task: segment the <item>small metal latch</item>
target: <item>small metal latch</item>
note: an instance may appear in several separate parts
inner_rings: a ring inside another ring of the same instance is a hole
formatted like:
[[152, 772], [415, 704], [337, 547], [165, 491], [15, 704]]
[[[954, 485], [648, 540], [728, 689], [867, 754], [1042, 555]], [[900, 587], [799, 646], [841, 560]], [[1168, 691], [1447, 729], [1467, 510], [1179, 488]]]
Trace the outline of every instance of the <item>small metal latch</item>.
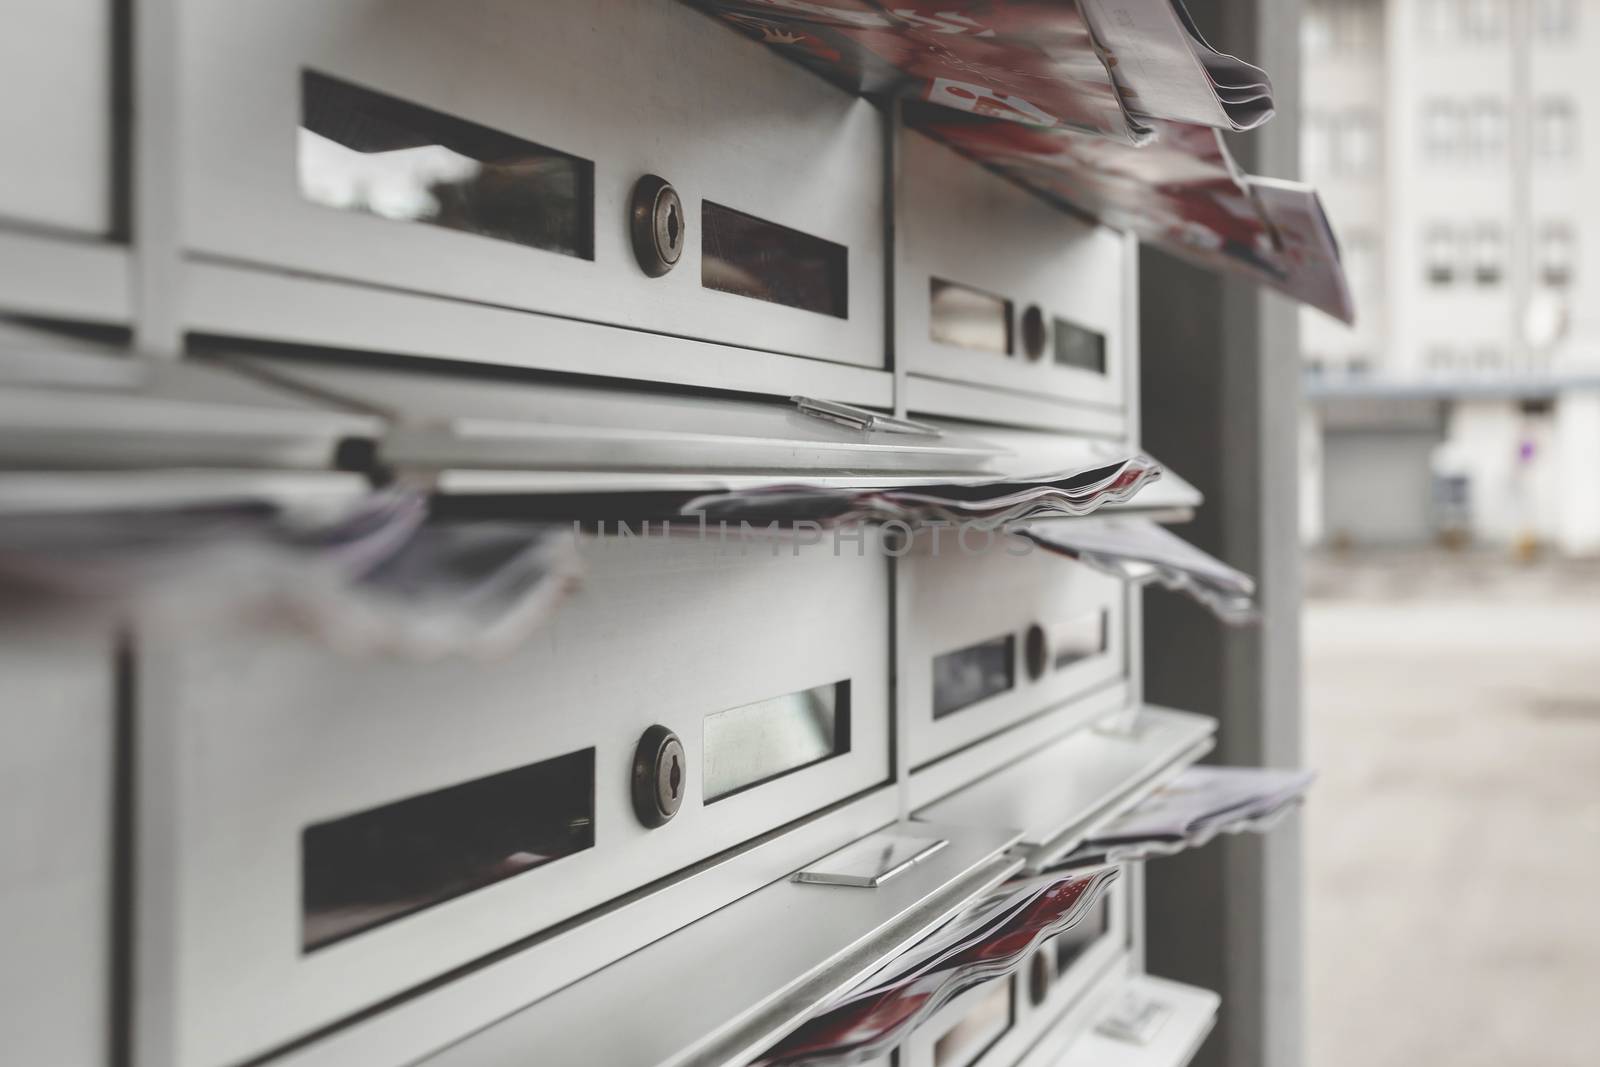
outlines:
[[791, 399], [801, 413], [850, 427], [854, 429], [937, 437], [943, 437], [943, 431], [935, 426], [906, 419], [900, 419], [851, 405], [793, 395]]
[[946, 839], [890, 835], [871, 837], [836, 851], [794, 875], [794, 880], [801, 883], [868, 888], [876, 888], [936, 853], [949, 843]]

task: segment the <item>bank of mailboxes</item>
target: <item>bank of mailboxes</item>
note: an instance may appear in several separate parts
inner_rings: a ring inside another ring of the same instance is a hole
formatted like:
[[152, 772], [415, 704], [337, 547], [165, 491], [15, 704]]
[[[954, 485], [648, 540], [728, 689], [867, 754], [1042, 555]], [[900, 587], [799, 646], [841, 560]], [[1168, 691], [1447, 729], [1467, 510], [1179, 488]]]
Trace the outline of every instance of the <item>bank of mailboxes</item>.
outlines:
[[[636, 519], [675, 493], [782, 479], [940, 480], [1081, 465], [1127, 451], [1135, 416], [1134, 247], [1121, 236], [1060, 212], [689, 8], [666, 0], [221, 5], [175, 4], [179, 209], [175, 305], [187, 351], [152, 374], [125, 348], [86, 353], [84, 342], [0, 343], [13, 414], [0, 443], [10, 507], [90, 506], [112, 487], [126, 504], [359, 491], [368, 479], [428, 490], [441, 516], [583, 514], [586, 578], [545, 625], [507, 655], [417, 662], [327, 649], [279, 619], [244, 617], [199, 629], [158, 602], [125, 615], [114, 632], [86, 624], [6, 678], [9, 708], [50, 696], [52, 736], [3, 725], [14, 808], [47, 811], [55, 840], [32, 836], [0, 852], [7, 917], [60, 979], [40, 985], [22, 952], [0, 962], [7, 1044], [31, 1063], [107, 1064], [124, 1045], [136, 1067], [437, 1063], [744, 1064], [842, 990], [1012, 876], [1041, 868], [1210, 746], [1208, 719], [1138, 705], [1138, 600], [1118, 581], [1061, 558], [945, 543], [751, 544], [597, 531], [598, 508]], [[1045, 1066], [1062, 1056], [1138, 975], [1141, 875], [1132, 867], [1083, 924], [1045, 944], [1011, 977], [974, 989], [925, 1022], [895, 1055], [897, 1065]], [[0, 245], [11, 222], [105, 234], [113, 170], [73, 137], [109, 150], [109, 112], [95, 110], [40, 159], [63, 178], [55, 204], [30, 185], [0, 189]], [[57, 4], [36, 44], [53, 69], [105, 42], [101, 4]], [[803, 397], [895, 410], [937, 430], [819, 420]], [[923, 841], [945, 842], [868, 889], [841, 873]], [[1135, 505], [1178, 514], [1198, 496], [1171, 477]]]
[[980, 411], [987, 421], [1040, 425], [1054, 430], [1069, 424], [1093, 433], [1120, 434], [1125, 427], [1130, 369], [1125, 334], [1134, 296], [1127, 285], [1134, 253], [1118, 234], [1071, 216], [908, 128], [899, 132], [898, 251], [895, 279], [898, 350], [908, 372], [907, 403], [913, 412], [969, 418]]
[[[683, 5], [652, 0], [608, 0], [604, 3], [323, 4], [308, 0], [231, 11], [197, 0], [183, 3], [187, 245], [195, 254], [581, 321], [596, 328], [568, 333], [575, 351], [530, 332], [526, 365], [707, 384], [719, 353], [681, 340], [736, 346], [763, 368], [769, 393], [797, 392], [795, 363], [819, 360], [883, 372], [884, 121], [880, 110], [770, 56]], [[428, 305], [411, 305], [412, 317], [426, 318]], [[619, 343], [637, 356], [619, 360]]]

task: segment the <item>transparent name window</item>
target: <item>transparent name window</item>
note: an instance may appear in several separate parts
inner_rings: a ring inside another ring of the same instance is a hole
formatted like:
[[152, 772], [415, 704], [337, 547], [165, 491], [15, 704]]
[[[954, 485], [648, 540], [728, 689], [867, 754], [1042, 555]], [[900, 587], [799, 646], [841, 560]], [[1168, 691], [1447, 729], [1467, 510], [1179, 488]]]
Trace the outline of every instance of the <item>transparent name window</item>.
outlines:
[[939, 278], [930, 278], [930, 338], [937, 342], [974, 350], [1009, 355], [1013, 352], [1013, 304], [1004, 298]]
[[848, 251], [847, 247], [708, 201], [703, 201], [700, 222], [702, 237], [702, 284], [705, 288], [840, 318], [848, 318]]
[[1053, 359], [1055, 364], [1084, 370], [1099, 374], [1105, 374], [1107, 369], [1104, 335], [1058, 317], [1053, 319]]
[[298, 172], [301, 194], [309, 201], [326, 207], [441, 227], [584, 259], [593, 259], [593, 166], [590, 161], [312, 71], [302, 72], [302, 112], [298, 138]]
[[1048, 636], [1052, 668], [1060, 669], [1104, 653], [1108, 646], [1109, 613], [1102, 609], [1053, 624], [1049, 627]]
[[956, 713], [993, 696], [1013, 688], [1015, 684], [1015, 636], [1007, 635], [937, 656], [933, 661], [933, 717], [937, 719]]
[[713, 802], [843, 754], [850, 750], [850, 682], [841, 681], [707, 715], [703, 739], [703, 790], [705, 803]]
[[594, 749], [590, 748], [307, 827], [301, 835], [302, 887], [302, 949], [308, 952], [587, 849], [594, 845]]

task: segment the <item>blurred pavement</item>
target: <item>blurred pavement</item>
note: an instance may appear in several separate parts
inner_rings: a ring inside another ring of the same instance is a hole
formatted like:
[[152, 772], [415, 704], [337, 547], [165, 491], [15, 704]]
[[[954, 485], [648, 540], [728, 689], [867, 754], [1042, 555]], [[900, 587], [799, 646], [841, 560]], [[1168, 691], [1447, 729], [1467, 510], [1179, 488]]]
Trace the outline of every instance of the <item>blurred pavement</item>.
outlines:
[[1600, 1062], [1600, 566], [1553, 562], [1519, 566], [1496, 556], [1437, 554], [1310, 560], [1305, 633], [1308, 761], [1322, 772], [1308, 808], [1308, 1038], [1310, 1067], [1509, 1067], [1591, 1067]]

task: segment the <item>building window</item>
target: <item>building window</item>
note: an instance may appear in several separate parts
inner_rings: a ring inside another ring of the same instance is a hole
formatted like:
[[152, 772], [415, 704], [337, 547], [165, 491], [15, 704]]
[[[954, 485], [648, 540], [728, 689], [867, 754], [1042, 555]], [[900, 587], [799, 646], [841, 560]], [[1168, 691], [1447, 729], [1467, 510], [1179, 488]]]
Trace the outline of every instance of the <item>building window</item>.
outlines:
[[1450, 228], [1440, 223], [1428, 227], [1423, 240], [1423, 253], [1425, 264], [1425, 277], [1430, 284], [1438, 286], [1450, 285], [1455, 279], [1458, 256], [1456, 236]]
[[1422, 120], [1424, 148], [1426, 154], [1436, 160], [1450, 160], [1458, 154], [1462, 137], [1463, 115], [1455, 103], [1444, 100], [1434, 99], [1424, 102]]
[[1576, 241], [1572, 227], [1565, 223], [1545, 223], [1538, 230], [1536, 245], [1536, 270], [1538, 278], [1544, 285], [1557, 288], [1569, 286], [1575, 273]]
[[1430, 371], [1439, 372], [1448, 372], [1456, 369], [1456, 354], [1454, 349], [1446, 345], [1432, 345], [1427, 348], [1425, 354], [1425, 365]]
[[1378, 42], [1383, 12], [1380, 0], [1312, 0], [1306, 7], [1302, 22], [1302, 42], [1306, 52], [1313, 55], [1334, 52], [1358, 54], [1371, 51]]
[[1376, 117], [1371, 111], [1357, 110], [1346, 113], [1339, 119], [1335, 128], [1335, 168], [1341, 173], [1352, 175], [1370, 175], [1374, 169], [1377, 157]]
[[1461, 36], [1466, 40], [1487, 43], [1501, 40], [1505, 36], [1507, 16], [1505, 0], [1457, 0], [1457, 17]]
[[1307, 111], [1302, 131], [1302, 146], [1303, 164], [1306, 175], [1314, 180], [1328, 174], [1332, 166], [1331, 137], [1331, 125], [1326, 115], [1316, 111]]
[[1558, 44], [1574, 42], [1578, 31], [1579, 5], [1577, 0], [1535, 0], [1534, 29], [1538, 36], [1545, 42]]
[[1480, 162], [1497, 160], [1504, 151], [1506, 135], [1506, 117], [1503, 105], [1495, 99], [1480, 99], [1473, 102], [1468, 112], [1467, 139], [1470, 155]]
[[1562, 97], [1543, 97], [1535, 104], [1533, 139], [1535, 156], [1542, 160], [1556, 162], [1574, 159], [1578, 152], [1578, 139], [1576, 107], [1572, 100]]
[[1504, 361], [1504, 355], [1498, 347], [1491, 345], [1482, 345], [1475, 350], [1474, 359], [1476, 369], [1480, 371], [1491, 371], [1503, 368]]
[[1502, 279], [1504, 269], [1505, 241], [1503, 229], [1495, 224], [1481, 224], [1474, 229], [1472, 237], [1472, 267], [1474, 280], [1480, 285], [1498, 284]]
[[1378, 273], [1378, 242], [1370, 231], [1362, 229], [1346, 231], [1342, 238], [1343, 261], [1349, 286], [1352, 292], [1358, 294], [1376, 294], [1380, 289]]
[[1331, 7], [1326, 1], [1320, 2], [1313, 1], [1306, 8], [1303, 15], [1301, 27], [1302, 48], [1307, 56], [1323, 55], [1332, 49], [1332, 28]]

